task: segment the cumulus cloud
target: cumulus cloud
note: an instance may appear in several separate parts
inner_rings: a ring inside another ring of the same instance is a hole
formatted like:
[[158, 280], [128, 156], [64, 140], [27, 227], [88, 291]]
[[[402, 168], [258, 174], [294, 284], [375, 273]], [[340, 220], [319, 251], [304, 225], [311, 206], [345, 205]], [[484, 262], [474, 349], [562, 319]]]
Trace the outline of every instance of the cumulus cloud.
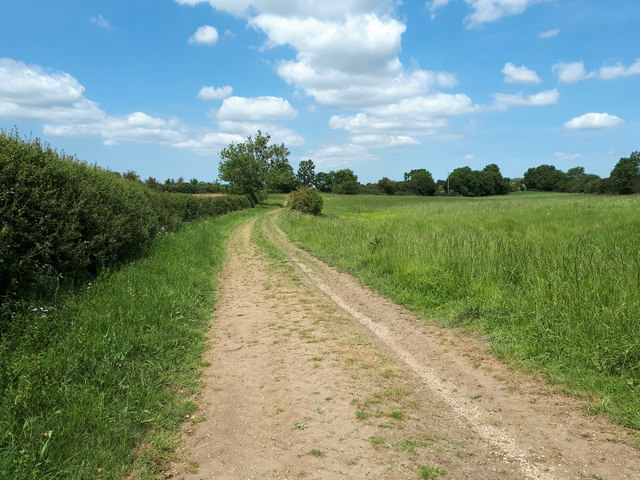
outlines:
[[557, 89], [554, 89], [541, 92], [537, 94], [529, 95], [525, 95], [521, 93], [515, 94], [494, 93], [494, 107], [499, 110], [505, 110], [513, 106], [545, 106], [557, 104], [559, 99], [559, 93]]
[[319, 168], [328, 169], [348, 167], [358, 163], [363, 163], [376, 162], [380, 160], [378, 156], [372, 153], [365, 146], [350, 143], [342, 145], [326, 145], [317, 150], [306, 155], [305, 158], [313, 158], [315, 163]]
[[106, 28], [107, 29], [111, 28], [110, 24], [102, 15], [98, 15], [96, 18], [95, 16], [90, 19], [90, 23], [94, 24], [102, 28]]
[[464, 0], [473, 10], [471, 14], [467, 16], [465, 20], [469, 28], [477, 27], [487, 23], [495, 21], [503, 17], [522, 14], [529, 5], [539, 2], [541, 0]]
[[585, 79], [594, 78], [598, 78], [602, 80], [610, 80], [622, 77], [640, 75], [640, 59], [638, 59], [631, 65], [626, 67], [620, 63], [613, 65], [604, 65], [597, 71], [587, 72], [584, 65], [583, 61], [568, 63], [558, 62], [552, 66], [553, 73], [558, 76], [561, 83], [574, 83]]
[[51, 122], [70, 122], [74, 123], [99, 121], [105, 118], [106, 114], [99, 108], [97, 103], [91, 101], [84, 97], [85, 88], [72, 76], [64, 72], [46, 72], [40, 66], [27, 64], [7, 58], [1, 58], [0, 63], [0, 117], [9, 119], [28, 120], [39, 120]]
[[574, 83], [588, 78], [592, 78], [596, 76], [595, 72], [586, 73], [583, 61], [569, 63], [559, 62], [552, 66], [552, 71], [559, 79], [561, 83]]
[[230, 86], [217, 87], [209, 86], [203, 86], [198, 93], [197, 98], [204, 100], [218, 100], [227, 98], [231, 96], [233, 92], [233, 88]]
[[194, 44], [194, 43], [199, 44], [213, 45], [217, 43], [219, 36], [217, 31], [213, 26], [205, 25], [198, 28], [196, 32], [189, 38], [189, 43]]
[[314, 0], [296, 0], [295, 2], [278, 0], [175, 0], [178, 4], [191, 6], [207, 2], [212, 8], [238, 16], [249, 16], [255, 11], [265, 12], [284, 17], [307, 17], [311, 15], [316, 18], [331, 19], [343, 18], [346, 12], [355, 15], [373, 12], [380, 14], [387, 13], [398, 4], [398, 0], [325, 0], [321, 2]]
[[540, 33], [538, 37], [542, 39], [552, 38], [558, 35], [560, 31], [559, 29], [551, 29]]
[[602, 66], [599, 72], [599, 78], [605, 80], [609, 80], [621, 77], [626, 77], [636, 75], [640, 75], [640, 59], [637, 59], [633, 64], [628, 67], [626, 67], [619, 63], [615, 65], [609, 66]]
[[575, 117], [565, 123], [565, 128], [572, 130], [601, 129], [607, 129], [616, 127], [625, 122], [622, 119], [614, 115], [611, 115], [607, 113], [595, 113], [587, 113], [578, 117]]
[[504, 67], [501, 72], [504, 73], [505, 77], [504, 81], [507, 83], [539, 83], [542, 81], [535, 71], [531, 70], [524, 66], [517, 67], [512, 63], [507, 63]]
[[282, 98], [269, 96], [249, 98], [233, 96], [225, 99], [220, 109], [217, 113], [217, 119], [220, 121], [243, 122], [270, 122], [294, 119], [297, 115], [297, 110], [294, 109], [288, 101]]

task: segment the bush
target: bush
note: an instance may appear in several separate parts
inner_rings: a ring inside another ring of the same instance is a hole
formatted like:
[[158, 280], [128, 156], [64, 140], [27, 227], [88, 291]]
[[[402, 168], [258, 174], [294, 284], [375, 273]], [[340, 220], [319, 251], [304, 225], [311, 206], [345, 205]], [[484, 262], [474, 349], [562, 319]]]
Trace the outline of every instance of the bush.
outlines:
[[15, 133], [0, 133], [0, 332], [4, 322], [11, 319], [15, 311], [38, 299], [48, 301], [62, 287], [71, 287], [88, 280], [104, 269], [108, 269], [144, 254], [158, 233], [176, 230], [182, 222], [216, 215], [252, 206], [245, 197], [205, 198], [157, 192], [139, 183], [120, 178], [117, 174], [80, 162], [76, 158], [59, 154], [36, 139], [32, 141], [23, 140]]
[[288, 205], [292, 210], [296, 210], [302, 213], [317, 215], [321, 213], [323, 205], [323, 199], [317, 190], [303, 187], [291, 193], [288, 197]]

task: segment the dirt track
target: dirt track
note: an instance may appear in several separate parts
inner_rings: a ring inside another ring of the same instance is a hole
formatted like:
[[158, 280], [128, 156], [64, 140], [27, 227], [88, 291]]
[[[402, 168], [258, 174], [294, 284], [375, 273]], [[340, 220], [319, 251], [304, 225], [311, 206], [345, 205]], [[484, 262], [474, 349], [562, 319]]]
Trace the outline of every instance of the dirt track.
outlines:
[[[355, 279], [324, 265], [290, 243], [275, 224], [275, 214], [242, 225], [230, 239], [206, 359], [211, 365], [205, 369], [205, 386], [194, 421], [185, 423], [181, 453], [184, 463], [176, 464], [169, 475], [189, 479], [334, 479], [400, 479], [417, 478], [421, 467], [425, 478], [478, 479], [640, 479], [640, 452], [631, 447], [631, 434], [605, 420], [587, 415], [581, 404], [524, 375], [512, 371], [485, 353], [487, 346], [418, 319], [405, 310], [359, 285]], [[271, 258], [256, 245], [255, 231], [277, 249], [281, 259]]]

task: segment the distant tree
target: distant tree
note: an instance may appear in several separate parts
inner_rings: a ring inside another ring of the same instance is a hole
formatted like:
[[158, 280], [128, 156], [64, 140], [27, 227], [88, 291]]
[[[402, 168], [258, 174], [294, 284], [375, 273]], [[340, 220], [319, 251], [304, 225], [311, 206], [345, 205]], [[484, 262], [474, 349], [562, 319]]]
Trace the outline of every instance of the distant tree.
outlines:
[[335, 181], [335, 172], [332, 171], [328, 173], [324, 172], [318, 172], [315, 177], [315, 182], [316, 188], [322, 192], [328, 193], [332, 191]]
[[154, 189], [159, 189], [161, 186], [159, 182], [158, 182], [156, 178], [150, 176], [144, 182], [147, 187]]
[[384, 177], [377, 182], [379, 187], [385, 194], [390, 195], [394, 195], [398, 189], [398, 182], [393, 181], [386, 177]]
[[350, 169], [342, 169], [335, 172], [330, 172], [334, 174], [333, 175], [335, 184], [338, 184], [346, 182], [350, 182], [357, 183], [358, 179], [357, 175]]
[[479, 189], [477, 172], [474, 172], [470, 167], [466, 166], [464, 167], [456, 168], [449, 174], [449, 187], [451, 192], [463, 196], [476, 196]]
[[315, 186], [316, 181], [315, 166], [312, 160], [308, 159], [300, 162], [296, 176], [301, 186], [306, 187], [310, 187]]
[[265, 182], [269, 191], [280, 193], [288, 193], [294, 190], [298, 184], [298, 180], [294, 173], [293, 168], [288, 162], [280, 162], [268, 170], [265, 177]]
[[[221, 161], [219, 165], [219, 174], [221, 179], [228, 182], [233, 192], [246, 194], [254, 204], [258, 203], [260, 192], [264, 191], [268, 180], [280, 179], [279, 174], [286, 173], [287, 169], [289, 152], [285, 145], [269, 145], [270, 136], [259, 131], [255, 137], [249, 136], [243, 143], [233, 143], [223, 149], [220, 153]], [[271, 169], [276, 170], [270, 179], [268, 174]]]
[[412, 193], [425, 196], [428, 195], [434, 195], [436, 191], [436, 185], [430, 172], [425, 169], [416, 169], [404, 174], [404, 178], [407, 190]]
[[578, 166], [579, 167], [574, 167], [567, 170], [567, 177], [571, 179], [579, 179], [585, 176], [585, 171], [584, 167]]
[[141, 182], [141, 180], [139, 176], [136, 172], [132, 170], [129, 170], [122, 174], [122, 178], [133, 181], [137, 182]]
[[620, 159], [611, 172], [610, 177], [617, 190], [618, 193], [623, 194], [640, 193], [640, 152], [637, 151], [632, 153], [628, 158], [620, 158]]
[[543, 190], [547, 191], [562, 190], [563, 184], [566, 180], [566, 174], [554, 166], [544, 164], [537, 167], [528, 169], [524, 176], [524, 181], [527, 189]]
[[332, 190], [334, 193], [343, 194], [356, 194], [358, 189], [357, 177], [354, 172], [350, 169], [342, 169], [335, 172], [330, 172], [330, 174], [333, 174], [333, 180], [334, 182]]

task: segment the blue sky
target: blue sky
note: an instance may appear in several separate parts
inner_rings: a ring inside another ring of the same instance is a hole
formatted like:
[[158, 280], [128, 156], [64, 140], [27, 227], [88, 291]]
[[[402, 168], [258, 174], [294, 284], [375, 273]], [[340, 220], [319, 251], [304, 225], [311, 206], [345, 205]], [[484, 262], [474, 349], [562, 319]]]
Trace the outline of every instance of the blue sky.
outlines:
[[438, 0], [426, 1], [364, 0], [120, 0], [100, 1], [0, 0], [0, 127], [39, 137], [79, 159], [118, 171], [135, 170], [143, 177], [216, 179], [220, 149], [261, 129], [290, 148], [292, 165], [311, 157], [319, 171], [351, 167], [364, 183], [386, 176], [396, 180], [413, 168], [426, 168], [437, 178], [445, 178], [448, 171], [466, 165], [479, 169], [496, 162], [505, 176], [520, 177], [528, 167], [548, 163], [564, 170], [581, 164], [588, 172], [607, 176], [619, 158], [639, 149], [640, 123], [640, 3], [636, 0]]

